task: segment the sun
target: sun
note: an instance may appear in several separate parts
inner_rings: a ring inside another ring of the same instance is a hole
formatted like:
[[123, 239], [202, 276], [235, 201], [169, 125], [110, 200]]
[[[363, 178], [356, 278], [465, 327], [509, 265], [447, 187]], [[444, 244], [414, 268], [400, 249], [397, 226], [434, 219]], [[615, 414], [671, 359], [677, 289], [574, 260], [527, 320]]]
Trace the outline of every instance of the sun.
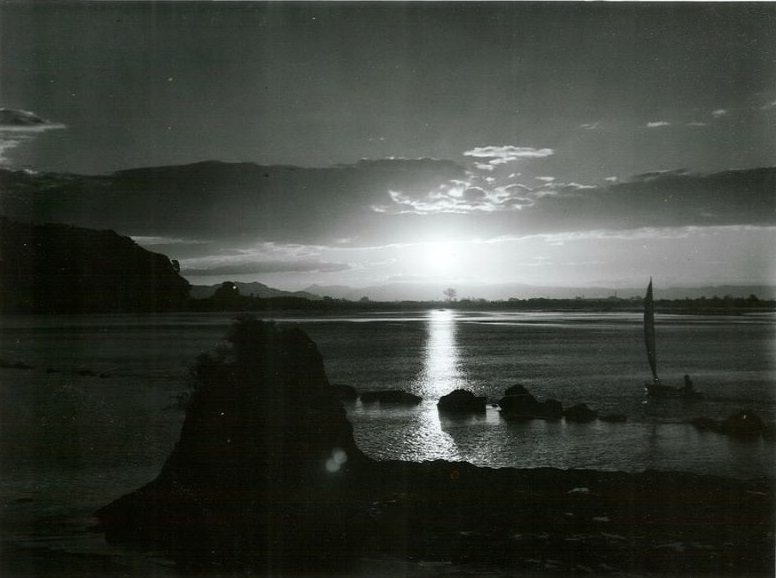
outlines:
[[448, 242], [431, 242], [421, 245], [418, 250], [419, 258], [419, 264], [422, 269], [422, 273], [426, 275], [433, 276], [452, 275], [458, 272], [460, 260], [456, 244]]

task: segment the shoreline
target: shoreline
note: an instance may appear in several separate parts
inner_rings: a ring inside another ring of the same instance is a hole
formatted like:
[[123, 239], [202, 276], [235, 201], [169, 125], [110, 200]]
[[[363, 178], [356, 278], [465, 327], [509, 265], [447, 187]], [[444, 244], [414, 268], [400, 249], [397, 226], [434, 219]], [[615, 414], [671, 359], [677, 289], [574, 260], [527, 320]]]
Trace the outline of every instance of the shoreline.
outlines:
[[[580, 469], [534, 468], [526, 469], [478, 467], [468, 463], [437, 460], [425, 462], [374, 461], [372, 471], [349, 480], [346, 503], [329, 502], [329, 507], [367, 508], [370, 518], [368, 545], [340, 554], [331, 568], [310, 572], [289, 567], [276, 575], [292, 578], [314, 575], [319, 577], [392, 576], [487, 576], [583, 574], [602, 575], [737, 575], [771, 577], [774, 571], [774, 480], [736, 480], [719, 476], [652, 470], [636, 473]], [[149, 551], [132, 546], [106, 543], [103, 549], [92, 552], [69, 551], [54, 547], [5, 545], [1, 568], [8, 577], [40, 573], [77, 577], [169, 575], [188, 575], [196, 569], [173, 564], [176, 554]], [[234, 570], [197, 569], [195, 574], [212, 578], [234, 575]]]
[[[524, 469], [476, 467], [468, 463], [437, 460], [428, 462], [375, 461], [350, 473], [336, 497], [309, 491], [288, 495], [280, 511], [296, 512], [299, 507], [314, 511], [303, 516], [306, 536], [316, 536], [302, 558], [286, 557], [278, 576], [350, 576], [369, 559], [413, 566], [421, 574], [440, 575], [445, 569], [470, 575], [482, 571], [495, 575], [604, 574], [662, 573], [666, 575], [723, 575], [772, 576], [774, 565], [774, 485], [772, 480], [736, 480], [715, 476], [663, 471], [633, 473], [547, 468]], [[171, 501], [181, 504], [175, 489], [154, 483], [111, 504], [112, 515], [146, 510]], [[182, 572], [207, 570], [214, 558], [208, 557], [205, 569], [198, 566], [196, 555], [179, 536], [168, 553]], [[327, 542], [327, 525], [334, 510], [349, 520], [345, 547]], [[215, 563], [235, 571], [252, 562], [252, 554], [246, 551], [247, 560], [228, 558]], [[152, 521], [141, 538], [153, 543], [157, 537]], [[240, 516], [239, 525], [256, 523], [252, 515]], [[309, 567], [309, 555], [314, 557], [315, 567]], [[210, 501], [205, 494], [197, 500]]]

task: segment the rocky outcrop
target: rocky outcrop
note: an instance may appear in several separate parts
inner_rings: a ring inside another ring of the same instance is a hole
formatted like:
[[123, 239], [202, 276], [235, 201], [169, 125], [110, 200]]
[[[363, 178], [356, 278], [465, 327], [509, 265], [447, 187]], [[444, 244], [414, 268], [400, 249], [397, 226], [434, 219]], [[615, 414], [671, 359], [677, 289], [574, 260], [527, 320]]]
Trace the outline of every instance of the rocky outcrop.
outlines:
[[562, 418], [563, 414], [563, 408], [561, 402], [554, 399], [549, 399], [544, 402], [539, 404], [538, 415], [541, 418], [551, 420], [558, 420]]
[[556, 420], [563, 418], [563, 411], [562, 404], [558, 401], [553, 399], [549, 399], [543, 402], [538, 401], [522, 384], [517, 384], [505, 390], [505, 396], [498, 402], [501, 409], [501, 415], [506, 418], [521, 419], [539, 419]]
[[750, 410], [742, 410], [721, 421], [703, 417], [694, 418], [691, 422], [696, 428], [702, 431], [706, 430], [725, 435], [738, 438], [754, 438], [763, 437], [773, 439], [773, 428], [766, 423], [759, 415]]
[[483, 413], [486, 411], [486, 406], [487, 398], [484, 396], [475, 396], [472, 392], [461, 389], [457, 389], [446, 395], [441, 397], [437, 404], [438, 410], [443, 413], [454, 414]]
[[501, 415], [505, 417], [526, 418], [531, 417], [538, 404], [538, 400], [521, 384], [517, 384], [505, 390], [505, 395], [499, 402], [499, 406], [501, 410]]
[[[362, 531], [359, 524], [368, 522], [366, 509], [350, 498], [355, 471], [369, 461], [355, 445], [350, 425], [334, 388], [330, 388], [317, 347], [300, 329], [284, 329], [253, 319], [243, 319], [234, 325], [228, 338], [230, 349], [199, 357], [194, 371], [199, 385], [192, 395], [179, 440], [157, 479], [139, 490], [120, 499], [96, 513], [108, 541], [152, 542], [168, 549], [181, 563], [199, 565], [205, 555], [208, 566], [272, 568], [292, 562], [317, 567], [333, 552], [354, 548]], [[325, 506], [333, 502], [340, 504], [335, 508]]]
[[100, 231], [57, 224], [34, 225], [16, 222], [0, 216], [0, 310], [9, 311], [51, 313], [162, 311], [182, 308], [188, 300], [189, 283], [178, 274], [176, 266], [166, 256], [144, 250], [127, 237], [121, 236], [112, 231]]

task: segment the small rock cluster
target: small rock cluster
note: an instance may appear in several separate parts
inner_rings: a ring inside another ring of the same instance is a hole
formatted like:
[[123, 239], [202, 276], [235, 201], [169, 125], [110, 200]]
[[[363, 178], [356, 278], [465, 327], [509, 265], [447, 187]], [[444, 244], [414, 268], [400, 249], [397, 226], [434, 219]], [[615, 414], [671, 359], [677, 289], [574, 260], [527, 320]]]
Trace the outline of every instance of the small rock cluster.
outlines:
[[508, 419], [534, 419], [557, 420], [564, 418], [567, 422], [588, 423], [597, 419], [608, 422], [624, 422], [627, 418], [623, 415], [605, 415], [601, 416], [594, 410], [583, 403], [564, 409], [560, 401], [551, 399], [541, 402], [534, 397], [522, 384], [516, 384], [506, 390], [503, 398], [498, 402], [502, 416]]

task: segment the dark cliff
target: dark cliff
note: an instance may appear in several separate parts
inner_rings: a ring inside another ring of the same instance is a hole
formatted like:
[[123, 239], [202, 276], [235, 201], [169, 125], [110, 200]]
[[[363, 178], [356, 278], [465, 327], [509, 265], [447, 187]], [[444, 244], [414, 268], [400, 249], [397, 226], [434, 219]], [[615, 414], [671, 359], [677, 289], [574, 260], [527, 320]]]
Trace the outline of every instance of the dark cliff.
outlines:
[[175, 266], [166, 256], [148, 251], [138, 246], [129, 238], [108, 230], [101, 231], [58, 224], [32, 224], [16, 222], [0, 216], [0, 310], [22, 312], [55, 313], [162, 311], [182, 308], [188, 300], [189, 283], [178, 274]]

